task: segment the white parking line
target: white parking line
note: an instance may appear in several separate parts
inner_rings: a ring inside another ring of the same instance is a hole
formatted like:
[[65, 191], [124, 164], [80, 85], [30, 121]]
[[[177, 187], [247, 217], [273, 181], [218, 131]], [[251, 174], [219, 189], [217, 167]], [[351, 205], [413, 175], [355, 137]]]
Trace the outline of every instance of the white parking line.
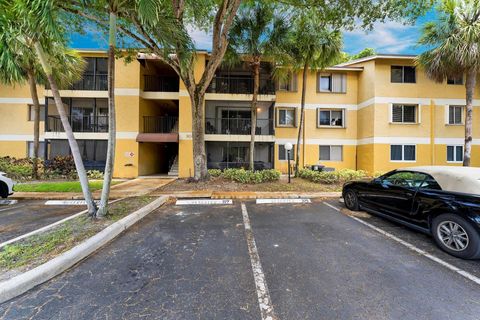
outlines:
[[262, 320], [274, 320], [278, 319], [275, 315], [264, 273], [261, 264], [255, 240], [251, 226], [248, 214], [246, 207], [244, 203], [241, 204], [243, 220], [246, 236], [247, 242], [253, 273]]
[[230, 205], [234, 202], [230, 199], [191, 199], [189, 200], [178, 200], [176, 201], [176, 205]]
[[[49, 200], [44, 203], [46, 205], [66, 205], [64, 206], [70, 205], [74, 206], [75, 205], [81, 205], [86, 206], [86, 201], [84, 200]], [[100, 201], [98, 200], [93, 201], [98, 205], [100, 204]]]
[[12, 205], [18, 203], [18, 200], [10, 200], [0, 199], [0, 205]]
[[[356, 217], [347, 215], [351, 218], [372, 229], [393, 240], [412, 250], [425, 257], [443, 266], [476, 283], [480, 285], [480, 279], [474, 275], [455, 266], [439, 258], [434, 256], [419, 248], [395, 236], [394, 235], [379, 228]], [[327, 206], [335, 210], [340, 212], [340, 209], [328, 203], [322, 202]]]
[[311, 200], [308, 198], [282, 198], [278, 199], [256, 199], [256, 204], [271, 204], [290, 203], [311, 203]]

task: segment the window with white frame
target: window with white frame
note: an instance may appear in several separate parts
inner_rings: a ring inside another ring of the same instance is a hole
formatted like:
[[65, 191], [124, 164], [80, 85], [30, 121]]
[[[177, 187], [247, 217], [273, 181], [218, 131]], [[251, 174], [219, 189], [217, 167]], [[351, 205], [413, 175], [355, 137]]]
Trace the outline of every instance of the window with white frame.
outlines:
[[448, 124], [455, 125], [463, 124], [463, 114], [464, 106], [457, 106], [452, 105], [448, 106]]
[[450, 85], [463, 85], [463, 75], [461, 75], [461, 76], [449, 78], [447, 78], [447, 84]]
[[343, 157], [343, 146], [324, 145], [320, 145], [319, 148], [319, 160], [324, 161], [342, 161]]
[[391, 66], [391, 82], [394, 83], [416, 83], [416, 71], [414, 66]]
[[320, 92], [344, 93], [346, 93], [346, 74], [336, 73], [319, 73], [318, 80], [318, 86], [317, 90]]
[[[287, 157], [288, 153], [286, 149], [284, 144], [280, 144], [279, 146], [278, 144], [278, 159], [281, 160], [288, 160]], [[294, 157], [295, 145], [292, 145], [292, 149], [290, 152], [290, 160], [294, 160]]]
[[447, 162], [463, 162], [463, 156], [464, 152], [463, 149], [463, 145], [448, 145], [447, 148]]
[[295, 108], [278, 108], [277, 111], [277, 126], [284, 127], [294, 127], [295, 125], [295, 115], [296, 111]]
[[418, 111], [418, 105], [395, 104], [392, 105], [391, 114], [391, 122], [394, 123], [417, 123], [418, 115], [417, 117]]
[[[35, 117], [35, 109], [34, 105], [28, 105], [29, 111], [28, 117], [28, 121], [34, 121]], [[40, 105], [40, 111], [39, 113], [40, 117], [39, 121], [45, 121], [45, 107], [44, 105]]]
[[[34, 142], [30, 141], [28, 142], [27, 143], [27, 153], [28, 157], [33, 158], [34, 156]], [[45, 158], [45, 142], [39, 142], [39, 152], [38, 154], [39, 158]]]
[[344, 109], [327, 109], [319, 108], [318, 111], [318, 122], [317, 126], [320, 127], [345, 127], [345, 113]]
[[281, 91], [287, 91], [292, 92], [297, 91], [297, 74], [295, 73], [289, 73], [287, 77], [284, 79], [279, 79], [278, 84], [278, 90]]
[[391, 145], [391, 161], [416, 161], [416, 145]]

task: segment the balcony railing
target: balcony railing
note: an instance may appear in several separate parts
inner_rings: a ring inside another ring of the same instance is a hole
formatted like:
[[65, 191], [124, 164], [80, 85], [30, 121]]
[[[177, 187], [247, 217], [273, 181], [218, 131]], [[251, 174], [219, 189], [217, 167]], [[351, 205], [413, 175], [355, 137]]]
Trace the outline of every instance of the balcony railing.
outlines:
[[[205, 123], [205, 134], [223, 134], [246, 135], [250, 135], [252, 123], [251, 119], [247, 118], [206, 118]], [[256, 135], [274, 135], [273, 126], [273, 119], [257, 119], [256, 128]]]
[[144, 127], [143, 133], [173, 133], [178, 132], [178, 117], [168, 116], [143, 116], [143, 129]]
[[144, 91], [165, 92], [179, 92], [179, 79], [175, 77], [164, 77], [153, 75], [144, 75]]
[[[97, 132], [101, 133], [108, 132], [108, 116], [73, 116], [68, 116], [69, 122], [72, 128], [73, 132]], [[48, 116], [47, 131], [52, 132], [65, 132], [59, 116]]]
[[[214, 77], [207, 90], [208, 93], [219, 93], [242, 94], [253, 94], [253, 78], [235, 77]], [[265, 95], [266, 94], [275, 94], [275, 86], [273, 81], [269, 79], [260, 79], [259, 94]]]
[[[83, 90], [100, 91], [104, 91], [108, 90], [108, 75], [83, 75], [81, 80], [77, 81], [72, 85], [68, 87], [60, 87], [61, 90]], [[48, 82], [45, 89], [50, 89]]]

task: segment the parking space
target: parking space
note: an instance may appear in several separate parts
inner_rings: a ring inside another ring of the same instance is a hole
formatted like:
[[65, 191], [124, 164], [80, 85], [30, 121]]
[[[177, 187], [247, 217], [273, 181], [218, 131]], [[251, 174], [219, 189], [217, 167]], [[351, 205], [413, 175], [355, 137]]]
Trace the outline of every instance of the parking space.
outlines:
[[[312, 199], [312, 203], [288, 203], [258, 204], [254, 201], [235, 201], [231, 204], [193, 205], [169, 205], [154, 212], [106, 247], [73, 269], [21, 296], [0, 306], [0, 319], [34, 318], [39, 319], [388, 319], [477, 319], [480, 312], [480, 292], [478, 284], [409, 249], [328, 206], [322, 201]], [[427, 247], [427, 240], [422, 234], [410, 233], [408, 240]], [[468, 266], [478, 266], [478, 262], [466, 262]]]
[[60, 220], [75, 213], [79, 212], [87, 208], [83, 206], [46, 206], [44, 200], [19, 200], [13, 204], [0, 204], [0, 243], [4, 242], [22, 235], [45, 226]]

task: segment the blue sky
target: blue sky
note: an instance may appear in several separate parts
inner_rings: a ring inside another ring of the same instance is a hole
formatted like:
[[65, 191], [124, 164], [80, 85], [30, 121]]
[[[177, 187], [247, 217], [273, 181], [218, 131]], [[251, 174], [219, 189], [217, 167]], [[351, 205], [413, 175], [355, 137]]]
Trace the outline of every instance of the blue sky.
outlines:
[[[375, 49], [377, 53], [404, 54], [417, 54], [422, 52], [422, 48], [416, 47], [415, 45], [420, 33], [421, 27], [426, 21], [432, 21], [435, 17], [434, 12], [429, 12], [428, 14], [418, 19], [414, 25], [404, 25], [398, 22], [390, 21], [383, 23], [376, 23], [372, 31], [366, 32], [360, 29], [344, 33], [344, 51], [352, 54], [356, 53], [366, 47], [371, 47]], [[80, 49], [104, 49], [108, 46], [105, 35], [96, 31], [92, 28], [89, 28], [86, 35], [73, 34], [71, 37], [71, 43], [72, 47]], [[211, 36], [202, 31], [191, 29], [190, 33], [196, 44], [198, 49], [211, 49]]]

